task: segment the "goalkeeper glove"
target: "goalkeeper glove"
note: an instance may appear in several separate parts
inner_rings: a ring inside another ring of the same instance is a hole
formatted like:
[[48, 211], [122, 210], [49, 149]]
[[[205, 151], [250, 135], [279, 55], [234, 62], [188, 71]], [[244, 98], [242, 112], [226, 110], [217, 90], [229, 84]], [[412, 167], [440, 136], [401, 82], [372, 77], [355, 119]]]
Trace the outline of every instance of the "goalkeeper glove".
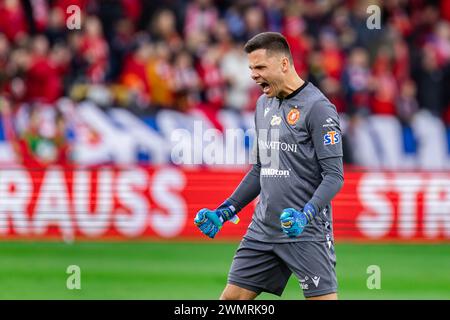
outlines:
[[292, 208], [288, 208], [284, 209], [280, 217], [280, 219], [282, 230], [287, 236], [291, 238], [298, 237], [303, 231], [307, 224], [311, 222], [314, 218], [316, 214], [316, 211], [313, 205], [309, 203], [307, 203], [302, 211], [298, 211]]
[[199, 210], [194, 220], [194, 224], [206, 235], [211, 238], [214, 238], [217, 233], [222, 227], [222, 226], [226, 221], [230, 220], [236, 224], [240, 221], [239, 220], [236, 209], [230, 202], [226, 201], [215, 210], [211, 210], [204, 208]]

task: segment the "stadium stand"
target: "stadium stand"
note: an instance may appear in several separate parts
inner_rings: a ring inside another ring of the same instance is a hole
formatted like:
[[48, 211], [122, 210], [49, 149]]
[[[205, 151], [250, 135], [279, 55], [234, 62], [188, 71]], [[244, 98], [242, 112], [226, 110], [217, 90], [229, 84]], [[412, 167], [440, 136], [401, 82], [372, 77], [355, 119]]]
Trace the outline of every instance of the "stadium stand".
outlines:
[[[399, 170], [406, 169], [446, 170], [450, 168], [450, 1], [426, 1], [422, 0], [381, 2], [382, 22], [380, 30], [369, 30], [366, 26], [368, 1], [319, 1], [244, 0], [239, 2], [224, 0], [165, 1], [53, 0], [30, 1], [0, 0], [0, 88], [1, 110], [0, 133], [0, 162], [34, 164], [88, 164], [176, 163], [174, 132], [178, 129], [190, 130], [196, 138], [186, 143], [193, 158], [200, 157], [205, 146], [204, 128], [215, 128], [219, 139], [213, 139], [218, 149], [226, 149], [229, 129], [240, 129], [237, 158], [246, 160], [252, 143], [253, 109], [260, 92], [250, 78], [243, 43], [255, 33], [269, 30], [283, 32], [289, 40], [298, 72], [323, 90], [340, 112], [343, 124], [345, 163], [369, 168]], [[69, 30], [65, 24], [72, 14], [66, 10], [70, 4], [81, 8], [81, 30]], [[203, 127], [196, 131], [196, 120], [201, 120]]]

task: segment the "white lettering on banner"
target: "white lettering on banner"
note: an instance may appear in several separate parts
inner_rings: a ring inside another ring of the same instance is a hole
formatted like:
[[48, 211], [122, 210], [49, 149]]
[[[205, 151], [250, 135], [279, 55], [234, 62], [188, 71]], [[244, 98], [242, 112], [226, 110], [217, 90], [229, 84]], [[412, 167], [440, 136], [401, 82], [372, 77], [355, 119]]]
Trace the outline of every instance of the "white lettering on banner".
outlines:
[[172, 237], [178, 235], [185, 226], [187, 218], [187, 207], [184, 199], [172, 190], [179, 192], [183, 190], [186, 184], [186, 180], [185, 177], [181, 171], [173, 169], [162, 169], [154, 174], [151, 191], [152, 189], [152, 197], [158, 204], [160, 206], [167, 209], [167, 215], [158, 210], [152, 210], [150, 218], [151, 225], [154, 231], [159, 235], [163, 237]]
[[443, 232], [446, 238], [450, 238], [450, 179], [442, 177], [431, 178], [428, 184], [429, 186], [424, 196], [425, 209], [424, 212], [424, 235], [429, 238], [434, 238], [439, 236], [443, 230]]
[[423, 186], [423, 182], [421, 176], [405, 174], [402, 174], [392, 181], [392, 183], [399, 195], [398, 216], [398, 232], [401, 237], [407, 238], [415, 236], [417, 229], [417, 195]]
[[68, 191], [66, 186], [66, 182], [63, 170], [54, 168], [55, 169], [48, 169], [45, 173], [37, 199], [37, 203], [33, 217], [33, 222], [34, 232], [39, 235], [45, 234], [49, 226], [57, 226], [63, 235], [64, 240], [69, 241], [73, 241], [74, 233], [71, 216], [70, 216]]
[[17, 234], [26, 235], [29, 231], [29, 227], [28, 218], [26, 214], [26, 209], [32, 194], [32, 184], [28, 172], [24, 169], [17, 168], [12, 170], [0, 170], [0, 234], [4, 235], [8, 233], [9, 229], [9, 217], [12, 217], [12, 227]]
[[[173, 237], [178, 235], [186, 225], [187, 215], [186, 202], [179, 193], [185, 188], [186, 179], [181, 170], [173, 169], [156, 170], [150, 188], [154, 201], [163, 210], [149, 210], [149, 194], [143, 192], [148, 190], [150, 179], [147, 171], [139, 168], [126, 169], [115, 174], [109, 169], [102, 169], [96, 172], [88, 170], [74, 170], [71, 180], [67, 180], [61, 168], [52, 168], [44, 172], [42, 180], [37, 184], [37, 189], [33, 191], [33, 180], [25, 168], [20, 170], [0, 171], [0, 234], [7, 235], [13, 230], [20, 235], [45, 235], [50, 227], [57, 227], [66, 241], [73, 241], [76, 229], [83, 235], [100, 238], [113, 228], [123, 236], [132, 237], [141, 235], [150, 224], [155, 233], [164, 237]], [[121, 208], [114, 209], [114, 198], [118, 199], [118, 204]], [[72, 190], [70, 198], [68, 187]], [[93, 183], [97, 184], [94, 191]], [[28, 213], [30, 206], [33, 211]]]
[[[380, 173], [370, 173], [362, 176], [357, 190], [361, 203], [364, 209], [357, 218], [356, 223], [362, 234], [370, 238], [380, 238], [385, 236], [396, 226], [399, 237], [406, 239], [418, 236], [419, 227], [418, 214], [421, 204], [418, 200], [418, 193], [424, 193], [423, 210], [423, 237], [430, 239], [435, 239], [441, 237], [450, 238], [450, 179], [446, 176], [438, 175], [425, 179], [424, 175], [418, 174], [406, 174], [387, 175]], [[398, 196], [398, 210], [397, 225], [395, 226], [394, 205], [387, 196], [387, 192], [396, 192]]]
[[115, 227], [125, 236], [133, 237], [141, 235], [147, 226], [147, 215], [149, 211], [148, 200], [141, 190], [146, 188], [149, 179], [146, 171], [138, 168], [131, 169], [127, 169], [119, 172], [116, 182], [116, 193], [120, 203], [129, 210], [126, 211], [122, 210], [116, 210], [115, 219]]
[[362, 176], [359, 184], [357, 190], [361, 203], [365, 209], [357, 218], [356, 223], [362, 234], [370, 238], [379, 238], [385, 236], [391, 229], [393, 222], [393, 207], [388, 198], [384, 194], [389, 183], [384, 174], [374, 173], [370, 173]]
[[[0, 170], [0, 235], [5, 237], [15, 234], [20, 236], [49, 235], [49, 230], [54, 227], [69, 242], [77, 234], [92, 237], [99, 237], [115, 234], [125, 237], [131, 237], [155, 234], [162, 237], [175, 237], [190, 231], [186, 228], [188, 216], [188, 204], [192, 206], [199, 196], [184, 194], [189, 182], [183, 169], [170, 167], [166, 168], [158, 167], [152, 174], [147, 168], [133, 167], [121, 168], [79, 169], [75, 170], [58, 167], [51, 167], [42, 172], [37, 172], [33, 169], [19, 168]], [[383, 173], [349, 174], [350, 180], [356, 179], [357, 205], [348, 209], [348, 215], [355, 218], [351, 222], [357, 229], [356, 237], [364, 237], [375, 239], [391, 236], [401, 239], [450, 239], [450, 175], [446, 173]], [[290, 171], [271, 168], [261, 168], [261, 175], [288, 177]], [[336, 208], [338, 220], [345, 209], [342, 205]]]
[[112, 188], [113, 184], [112, 173], [110, 170], [100, 170], [97, 174], [97, 192], [95, 193], [94, 208], [95, 206], [94, 212], [91, 212], [90, 207], [91, 193], [92, 195], [91, 185], [92, 171], [82, 170], [76, 170], [73, 174], [73, 206], [76, 219], [80, 231], [85, 235], [93, 237], [102, 235], [106, 232], [111, 223], [111, 214], [113, 210], [113, 203], [112, 199], [113, 195]]

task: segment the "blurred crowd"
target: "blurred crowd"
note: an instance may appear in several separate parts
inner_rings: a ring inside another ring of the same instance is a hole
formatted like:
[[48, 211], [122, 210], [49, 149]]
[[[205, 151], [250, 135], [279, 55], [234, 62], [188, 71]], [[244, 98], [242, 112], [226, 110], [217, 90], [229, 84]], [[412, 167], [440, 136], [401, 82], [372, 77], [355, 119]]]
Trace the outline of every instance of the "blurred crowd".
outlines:
[[[281, 31], [288, 39], [298, 73], [319, 87], [336, 106], [339, 112], [352, 116], [375, 114], [393, 115], [406, 125], [418, 110], [427, 110], [450, 126], [450, 1], [401, 0], [385, 1], [327, 0], [239, 0], [160, 0], [0, 0], [0, 96], [6, 98], [13, 113], [22, 102], [52, 104], [63, 96], [76, 101], [91, 99], [103, 107], [126, 107], [137, 113], [152, 114], [161, 109], [171, 109], [184, 112], [199, 108], [214, 118], [214, 113], [225, 108], [233, 110], [253, 110], [260, 90], [250, 78], [243, 46], [250, 37], [262, 31]], [[381, 29], [368, 29], [368, 6], [374, 4], [381, 8]], [[66, 10], [71, 4], [81, 8], [81, 29], [69, 30], [67, 20], [73, 18], [74, 11]]]

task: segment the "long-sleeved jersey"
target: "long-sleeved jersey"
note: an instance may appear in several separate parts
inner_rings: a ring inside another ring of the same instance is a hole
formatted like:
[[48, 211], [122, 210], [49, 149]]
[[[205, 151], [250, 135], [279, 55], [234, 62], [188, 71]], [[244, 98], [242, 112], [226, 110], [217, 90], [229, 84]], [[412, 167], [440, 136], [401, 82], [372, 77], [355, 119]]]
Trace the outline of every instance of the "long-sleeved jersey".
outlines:
[[[306, 82], [284, 99], [270, 98], [263, 94], [258, 100], [255, 115], [256, 142], [254, 146], [256, 162], [227, 201], [229, 201], [240, 210], [259, 195], [260, 197], [245, 237], [266, 242], [329, 241], [333, 239], [332, 220], [332, 210], [330, 202], [343, 185], [342, 140], [338, 113], [332, 103], [311, 83]], [[293, 208], [301, 211], [307, 202], [312, 203], [317, 212], [315, 219], [309, 224], [298, 238], [289, 238], [282, 232], [279, 218], [284, 208]]]

